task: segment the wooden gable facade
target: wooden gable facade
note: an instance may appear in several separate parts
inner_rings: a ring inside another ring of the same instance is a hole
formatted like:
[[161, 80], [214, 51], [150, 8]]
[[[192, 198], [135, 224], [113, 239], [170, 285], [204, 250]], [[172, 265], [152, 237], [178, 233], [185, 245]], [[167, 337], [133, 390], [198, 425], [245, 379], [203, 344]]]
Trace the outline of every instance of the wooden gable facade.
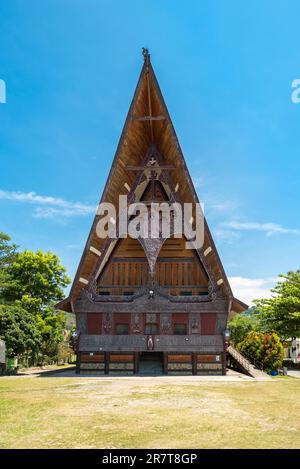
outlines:
[[[185, 237], [177, 237], [175, 232], [171, 232], [169, 237], [160, 236], [155, 240], [118, 236], [102, 239], [97, 236], [97, 224], [101, 217], [97, 214], [94, 221], [68, 298], [59, 303], [56, 307], [76, 313], [77, 333], [77, 371], [95, 371], [99, 373], [138, 373], [153, 360], [163, 373], [182, 374], [224, 374], [226, 370], [224, 335], [228, 319], [233, 315], [246, 309], [247, 305], [234, 298], [208, 227], [204, 220], [204, 243], [201, 249], [187, 249]], [[141, 202], [147, 205], [154, 202], [177, 203], [197, 203], [198, 199], [172, 123], [151, 64], [149, 52], [144, 49], [144, 63], [118, 146], [109, 176], [100, 202], [111, 202], [119, 211], [119, 195], [127, 195], [128, 203]]]

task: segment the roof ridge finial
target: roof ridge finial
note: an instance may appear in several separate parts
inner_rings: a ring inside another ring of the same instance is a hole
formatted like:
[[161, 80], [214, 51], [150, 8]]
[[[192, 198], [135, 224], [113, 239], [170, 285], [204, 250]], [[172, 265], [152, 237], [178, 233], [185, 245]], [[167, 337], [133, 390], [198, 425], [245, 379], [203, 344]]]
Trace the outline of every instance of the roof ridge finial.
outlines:
[[142, 54], [144, 58], [145, 63], [148, 65], [149, 65], [150, 61], [150, 56], [149, 49], [144, 47], [142, 47]]

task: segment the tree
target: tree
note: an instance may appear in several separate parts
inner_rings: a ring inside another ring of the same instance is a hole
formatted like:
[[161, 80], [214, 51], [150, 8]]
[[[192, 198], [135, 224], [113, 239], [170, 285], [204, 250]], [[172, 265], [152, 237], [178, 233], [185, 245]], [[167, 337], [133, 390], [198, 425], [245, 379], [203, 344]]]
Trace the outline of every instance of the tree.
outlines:
[[251, 331], [247, 336], [238, 346], [238, 349], [252, 360], [260, 362], [263, 366], [263, 368], [269, 370], [273, 370], [278, 368], [282, 366], [284, 355], [284, 349], [279, 337], [276, 333], [266, 333]]
[[0, 231], [0, 269], [12, 263], [13, 260], [15, 260], [17, 246], [14, 244], [10, 244], [11, 239], [10, 236]]
[[40, 356], [42, 364], [46, 361], [55, 361], [59, 353], [60, 348], [60, 344], [64, 341], [64, 331], [66, 323], [66, 319], [64, 313], [55, 311], [50, 307], [46, 307], [41, 313], [37, 314], [37, 328], [41, 336]]
[[66, 269], [61, 265], [58, 257], [54, 254], [50, 252], [45, 253], [40, 250], [35, 253], [27, 250], [16, 255], [14, 260], [7, 268], [8, 275], [15, 281], [3, 289], [3, 295], [6, 301], [14, 301], [18, 300], [23, 307], [35, 313], [39, 312], [50, 304], [61, 300], [64, 296], [63, 289], [70, 283], [70, 279], [66, 274]]
[[0, 298], [2, 295], [2, 291], [10, 285], [11, 285], [12, 280], [9, 275], [7, 271], [7, 267], [15, 260], [17, 246], [10, 243], [11, 239], [8, 235], [0, 231]]
[[262, 329], [268, 332], [273, 331], [277, 332], [280, 337], [286, 339], [300, 337], [300, 270], [296, 271], [290, 271], [285, 275], [280, 275], [284, 280], [277, 283], [272, 291], [274, 294], [273, 298], [256, 300], [256, 308], [260, 313], [260, 320]]
[[249, 314], [246, 312], [235, 316], [229, 323], [229, 327], [231, 335], [231, 339], [235, 346], [236, 346], [252, 331], [257, 330], [258, 326], [258, 321], [257, 314], [253, 313]]
[[56, 255], [50, 252], [37, 251], [36, 253], [27, 250], [23, 252], [17, 252], [17, 246], [10, 243], [10, 236], [0, 232], [0, 299], [2, 304], [0, 314], [0, 337], [6, 341], [9, 355], [14, 356], [31, 356], [36, 361], [38, 357], [43, 363], [45, 360], [56, 361], [59, 354], [66, 353], [66, 348], [63, 348], [64, 340], [64, 331], [66, 327], [66, 317], [65, 313], [55, 311], [53, 304], [64, 297], [63, 290], [70, 282], [65, 269]]
[[17, 305], [0, 305], [0, 338], [5, 341], [7, 349], [7, 357], [20, 357], [24, 355], [29, 355], [36, 354], [41, 342], [41, 337], [37, 327], [35, 317], [30, 313]]

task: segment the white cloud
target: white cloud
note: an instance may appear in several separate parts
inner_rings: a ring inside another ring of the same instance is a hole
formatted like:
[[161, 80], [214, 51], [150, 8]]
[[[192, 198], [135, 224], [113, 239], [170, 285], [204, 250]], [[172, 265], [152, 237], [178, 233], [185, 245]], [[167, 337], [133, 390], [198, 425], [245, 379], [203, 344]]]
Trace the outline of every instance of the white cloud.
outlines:
[[83, 247], [78, 244], [69, 244], [65, 247], [68, 249], [73, 250], [77, 250], [82, 248]]
[[286, 228], [278, 224], [272, 223], [268, 223], [246, 222], [241, 222], [231, 221], [229, 222], [222, 222], [222, 226], [236, 230], [258, 231], [265, 232], [269, 236], [277, 233], [286, 234], [295, 234], [300, 235], [300, 229], [294, 229]]
[[205, 183], [205, 181], [203, 176], [193, 176], [192, 178], [195, 189], [198, 189], [203, 187]]
[[232, 289], [235, 297], [241, 300], [250, 306], [253, 304], [253, 299], [266, 298], [270, 298], [272, 294], [270, 290], [274, 287], [279, 278], [254, 278], [254, 279], [243, 277], [237, 277], [229, 277], [228, 279]]
[[218, 229], [213, 230], [213, 234], [216, 241], [219, 242], [224, 242], [230, 244], [234, 243], [240, 236], [236, 231], [235, 231], [223, 229], [216, 228]]
[[97, 207], [79, 202], [71, 202], [61, 198], [55, 198], [57, 197], [39, 195], [34, 192], [19, 192], [21, 191], [13, 192], [0, 190], [0, 199], [12, 201], [20, 203], [26, 203], [39, 206], [33, 211], [33, 216], [37, 218], [54, 218], [58, 216], [67, 217], [89, 215], [87, 214], [95, 213]]

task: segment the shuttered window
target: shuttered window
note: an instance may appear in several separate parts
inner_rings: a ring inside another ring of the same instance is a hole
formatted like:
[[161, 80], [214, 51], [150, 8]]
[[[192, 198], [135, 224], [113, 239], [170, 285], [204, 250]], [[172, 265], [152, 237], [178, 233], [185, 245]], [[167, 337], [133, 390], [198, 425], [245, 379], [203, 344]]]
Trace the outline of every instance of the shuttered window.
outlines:
[[216, 314], [212, 313], [211, 314], [207, 313], [203, 313], [200, 315], [201, 321], [201, 334], [204, 335], [214, 335], [216, 332]]
[[100, 313], [88, 313], [87, 316], [87, 322], [88, 334], [101, 334], [102, 330], [102, 314]]

